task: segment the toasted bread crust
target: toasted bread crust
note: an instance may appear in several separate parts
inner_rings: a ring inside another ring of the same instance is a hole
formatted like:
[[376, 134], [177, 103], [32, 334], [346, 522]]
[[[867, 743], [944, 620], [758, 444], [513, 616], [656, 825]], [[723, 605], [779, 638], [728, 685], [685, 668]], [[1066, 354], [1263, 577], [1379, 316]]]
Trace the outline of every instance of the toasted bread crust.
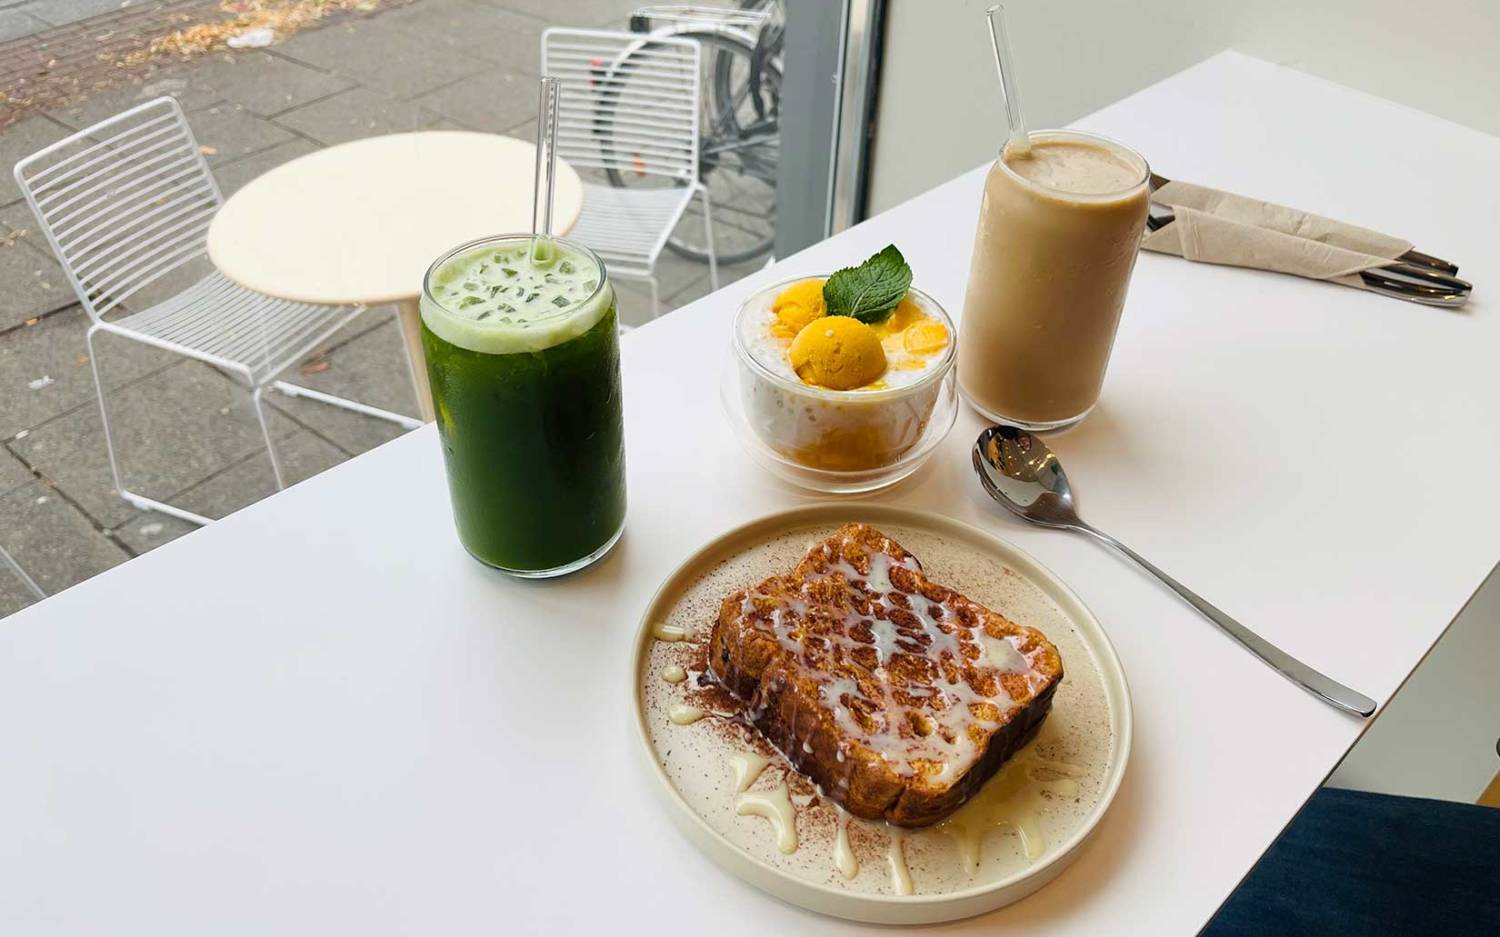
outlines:
[[776, 576], [725, 597], [709, 639], [709, 668], [720, 682], [747, 705], [748, 718], [790, 762], [853, 815], [907, 827], [928, 826], [955, 811], [1040, 729], [1063, 671], [1057, 650], [1046, 637], [927, 579], [915, 557], [873, 527], [851, 523], [812, 548], [790, 575]]

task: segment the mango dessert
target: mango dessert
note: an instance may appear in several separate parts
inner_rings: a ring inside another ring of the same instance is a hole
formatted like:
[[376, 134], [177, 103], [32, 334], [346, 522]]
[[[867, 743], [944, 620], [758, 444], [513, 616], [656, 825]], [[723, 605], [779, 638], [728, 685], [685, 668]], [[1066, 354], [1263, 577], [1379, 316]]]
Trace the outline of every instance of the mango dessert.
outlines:
[[930, 297], [910, 287], [910, 269], [892, 245], [859, 267], [844, 269], [828, 278], [805, 278], [765, 289], [746, 302], [736, 319], [735, 346], [741, 369], [740, 393], [747, 419], [758, 438], [779, 454], [807, 468], [843, 472], [864, 472], [895, 464], [917, 444], [926, 429], [945, 378], [951, 373], [954, 355], [952, 323], [944, 310]]

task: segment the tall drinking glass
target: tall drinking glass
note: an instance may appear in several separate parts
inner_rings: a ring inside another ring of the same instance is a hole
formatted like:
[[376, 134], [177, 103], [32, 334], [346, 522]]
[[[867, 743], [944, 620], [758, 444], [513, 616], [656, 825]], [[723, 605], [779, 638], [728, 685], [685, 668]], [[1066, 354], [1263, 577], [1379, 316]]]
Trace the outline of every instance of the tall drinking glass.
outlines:
[[1082, 420], [1099, 398], [1149, 207], [1149, 168], [1144, 158], [1126, 146], [1093, 134], [1069, 131], [1044, 131], [1029, 133], [1027, 154], [1008, 145], [986, 177], [958, 342], [958, 380], [962, 396], [985, 417], [1035, 430], [1056, 429]]
[[535, 578], [555, 576], [583, 568], [605, 554], [622, 534], [626, 505], [621, 385], [616, 299], [603, 263], [589, 248], [561, 238], [513, 234], [472, 242], [453, 249], [434, 263], [424, 279], [421, 301], [422, 336], [459, 539], [479, 561], [514, 575]]

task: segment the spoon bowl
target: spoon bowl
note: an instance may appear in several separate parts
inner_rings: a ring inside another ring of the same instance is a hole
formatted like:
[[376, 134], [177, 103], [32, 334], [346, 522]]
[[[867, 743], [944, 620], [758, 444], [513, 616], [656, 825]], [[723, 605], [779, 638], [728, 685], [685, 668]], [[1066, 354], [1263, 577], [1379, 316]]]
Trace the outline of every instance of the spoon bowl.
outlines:
[[972, 455], [973, 464], [983, 486], [991, 497], [1022, 518], [1040, 525], [1065, 529], [1076, 529], [1080, 523], [1074, 508], [1070, 484], [1059, 460], [1040, 439], [1016, 427], [997, 425], [983, 431], [976, 442]]

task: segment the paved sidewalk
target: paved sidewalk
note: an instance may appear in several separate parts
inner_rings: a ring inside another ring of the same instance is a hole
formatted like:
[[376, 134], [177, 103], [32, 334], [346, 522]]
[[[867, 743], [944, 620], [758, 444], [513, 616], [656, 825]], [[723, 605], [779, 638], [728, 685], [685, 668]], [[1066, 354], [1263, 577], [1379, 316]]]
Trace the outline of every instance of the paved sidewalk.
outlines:
[[[30, 116], [0, 132], [0, 464], [0, 542], [48, 592], [55, 592], [189, 532], [190, 526], [165, 516], [135, 511], [113, 493], [84, 336], [87, 322], [9, 175], [14, 161], [98, 119], [163, 93], [178, 97], [226, 195], [278, 164], [325, 146], [369, 135], [430, 128], [471, 129], [532, 137], [539, 34], [550, 24], [622, 27], [636, 0], [416, 0], [390, 11], [355, 16], [262, 49], [223, 53], [157, 70], [139, 82], [100, 94], [73, 106]], [[218, 518], [275, 490], [245, 389], [209, 366], [106, 335], [97, 345], [123, 468], [132, 489]], [[390, 309], [376, 308], [351, 323], [291, 380], [402, 412], [416, 410]], [[271, 395], [272, 431], [289, 474], [298, 481], [393, 438], [396, 426], [316, 403]], [[672, 309], [708, 292], [707, 268], [667, 254], [660, 268], [664, 306]], [[70, 11], [120, 6], [118, 0], [33, 0], [0, 8], [0, 38], [17, 15], [60, 18]], [[618, 280], [623, 320], [636, 325], [650, 318], [646, 289]], [[0, 617], [24, 606], [29, 598], [8, 571], [0, 571]], [[720, 267], [726, 283], [760, 266]]]

